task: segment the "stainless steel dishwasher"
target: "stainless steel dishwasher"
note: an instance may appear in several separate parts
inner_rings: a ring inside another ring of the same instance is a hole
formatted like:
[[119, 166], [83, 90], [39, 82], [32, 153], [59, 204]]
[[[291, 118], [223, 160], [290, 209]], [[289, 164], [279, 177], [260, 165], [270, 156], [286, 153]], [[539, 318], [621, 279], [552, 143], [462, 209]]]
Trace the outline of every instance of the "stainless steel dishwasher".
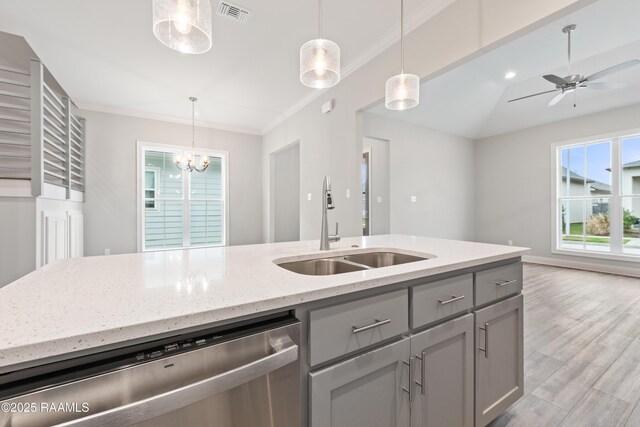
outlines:
[[63, 362], [32, 368], [0, 376], [0, 403], [3, 409], [0, 413], [0, 426], [145, 426], [287, 427], [300, 425], [299, 321], [288, 315], [228, 329], [200, 331], [120, 349], [112, 350]]

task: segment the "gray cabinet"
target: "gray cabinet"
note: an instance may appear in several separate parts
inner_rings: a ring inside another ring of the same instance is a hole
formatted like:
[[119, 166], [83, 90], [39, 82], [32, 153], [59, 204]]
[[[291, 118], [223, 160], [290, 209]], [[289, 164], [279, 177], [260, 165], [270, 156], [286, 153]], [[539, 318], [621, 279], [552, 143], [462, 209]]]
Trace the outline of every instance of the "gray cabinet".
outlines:
[[475, 312], [476, 322], [475, 328], [476, 336], [475, 366], [476, 386], [475, 394], [476, 420], [476, 426], [483, 427], [503, 412], [523, 395], [523, 295], [518, 295]]
[[411, 427], [473, 427], [474, 421], [474, 362], [474, 315], [468, 314], [435, 327], [411, 337], [411, 351], [415, 362], [411, 414]]
[[409, 396], [405, 390], [409, 385], [409, 373], [408, 364], [410, 353], [410, 339], [406, 338], [398, 342], [380, 348], [319, 371], [310, 373], [310, 427], [409, 427]]

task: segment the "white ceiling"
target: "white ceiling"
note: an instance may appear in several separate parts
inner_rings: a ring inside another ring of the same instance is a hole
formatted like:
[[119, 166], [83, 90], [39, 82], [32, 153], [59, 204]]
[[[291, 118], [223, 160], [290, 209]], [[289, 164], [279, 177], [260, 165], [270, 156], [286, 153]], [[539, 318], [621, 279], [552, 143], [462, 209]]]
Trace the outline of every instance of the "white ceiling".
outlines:
[[[566, 36], [560, 30], [571, 22], [578, 25], [572, 36], [573, 72], [587, 75], [631, 59], [640, 59], [640, 32], [637, 27], [640, 14], [640, 0], [599, 0], [591, 5], [469, 62], [451, 71], [421, 84], [421, 103], [412, 110], [398, 112], [386, 110], [382, 104], [371, 107], [370, 112], [473, 139], [477, 139], [628, 105], [640, 103], [640, 65], [602, 79], [608, 82], [623, 82], [629, 85], [623, 89], [607, 91], [581, 90], [576, 95], [576, 108], [573, 107], [573, 97], [569, 95], [560, 103], [553, 107], [546, 107], [554, 93], [510, 103], [509, 99], [553, 89], [553, 85], [540, 77], [545, 74], [567, 75], [566, 53]], [[510, 70], [518, 74], [513, 80], [506, 80], [503, 75]]]
[[[184, 55], [167, 48], [155, 39], [152, 33], [151, 0], [19, 0], [0, 0], [0, 30], [24, 36], [41, 59], [79, 107], [184, 119], [191, 118], [189, 96], [198, 96], [199, 121], [259, 133], [281, 118], [292, 107], [315, 94], [299, 82], [299, 48], [304, 42], [317, 36], [317, 2], [294, 0], [237, 0], [233, 2], [252, 10], [248, 23], [242, 24], [214, 14], [214, 41], [212, 50], [202, 55]], [[391, 0], [324, 0], [324, 34], [338, 43], [341, 48], [343, 70], [356, 63], [378, 46], [390, 43], [398, 37], [399, 3]], [[437, 8], [446, 4], [447, 0], [406, 0], [405, 12], [415, 27]], [[212, 8], [216, 10], [219, 0], [211, 0]]]

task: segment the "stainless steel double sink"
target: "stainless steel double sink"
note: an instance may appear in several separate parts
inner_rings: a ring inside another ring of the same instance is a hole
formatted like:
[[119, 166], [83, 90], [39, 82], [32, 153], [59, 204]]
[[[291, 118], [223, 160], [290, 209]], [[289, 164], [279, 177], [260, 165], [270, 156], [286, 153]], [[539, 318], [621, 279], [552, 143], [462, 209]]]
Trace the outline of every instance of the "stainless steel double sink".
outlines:
[[436, 256], [425, 254], [420, 256], [385, 250], [367, 252], [348, 254], [338, 256], [317, 258], [297, 261], [284, 262], [280, 263], [276, 262], [278, 266], [293, 272], [306, 275], [330, 275], [367, 270], [432, 259]]

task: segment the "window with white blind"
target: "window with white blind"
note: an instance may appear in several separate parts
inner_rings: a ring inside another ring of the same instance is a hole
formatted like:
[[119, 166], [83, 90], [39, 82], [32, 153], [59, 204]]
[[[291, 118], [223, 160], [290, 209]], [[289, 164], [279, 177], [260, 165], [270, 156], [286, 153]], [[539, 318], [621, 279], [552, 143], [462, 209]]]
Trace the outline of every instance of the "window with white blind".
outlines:
[[139, 246], [142, 251], [209, 246], [222, 246], [227, 244], [227, 205], [226, 201], [227, 175], [227, 153], [209, 150], [196, 152], [196, 164], [200, 156], [207, 155], [210, 159], [210, 166], [203, 172], [185, 172], [176, 167], [173, 161], [175, 154], [183, 154], [185, 148], [139, 142], [138, 158], [139, 162], [138, 202], [139, 220]]

